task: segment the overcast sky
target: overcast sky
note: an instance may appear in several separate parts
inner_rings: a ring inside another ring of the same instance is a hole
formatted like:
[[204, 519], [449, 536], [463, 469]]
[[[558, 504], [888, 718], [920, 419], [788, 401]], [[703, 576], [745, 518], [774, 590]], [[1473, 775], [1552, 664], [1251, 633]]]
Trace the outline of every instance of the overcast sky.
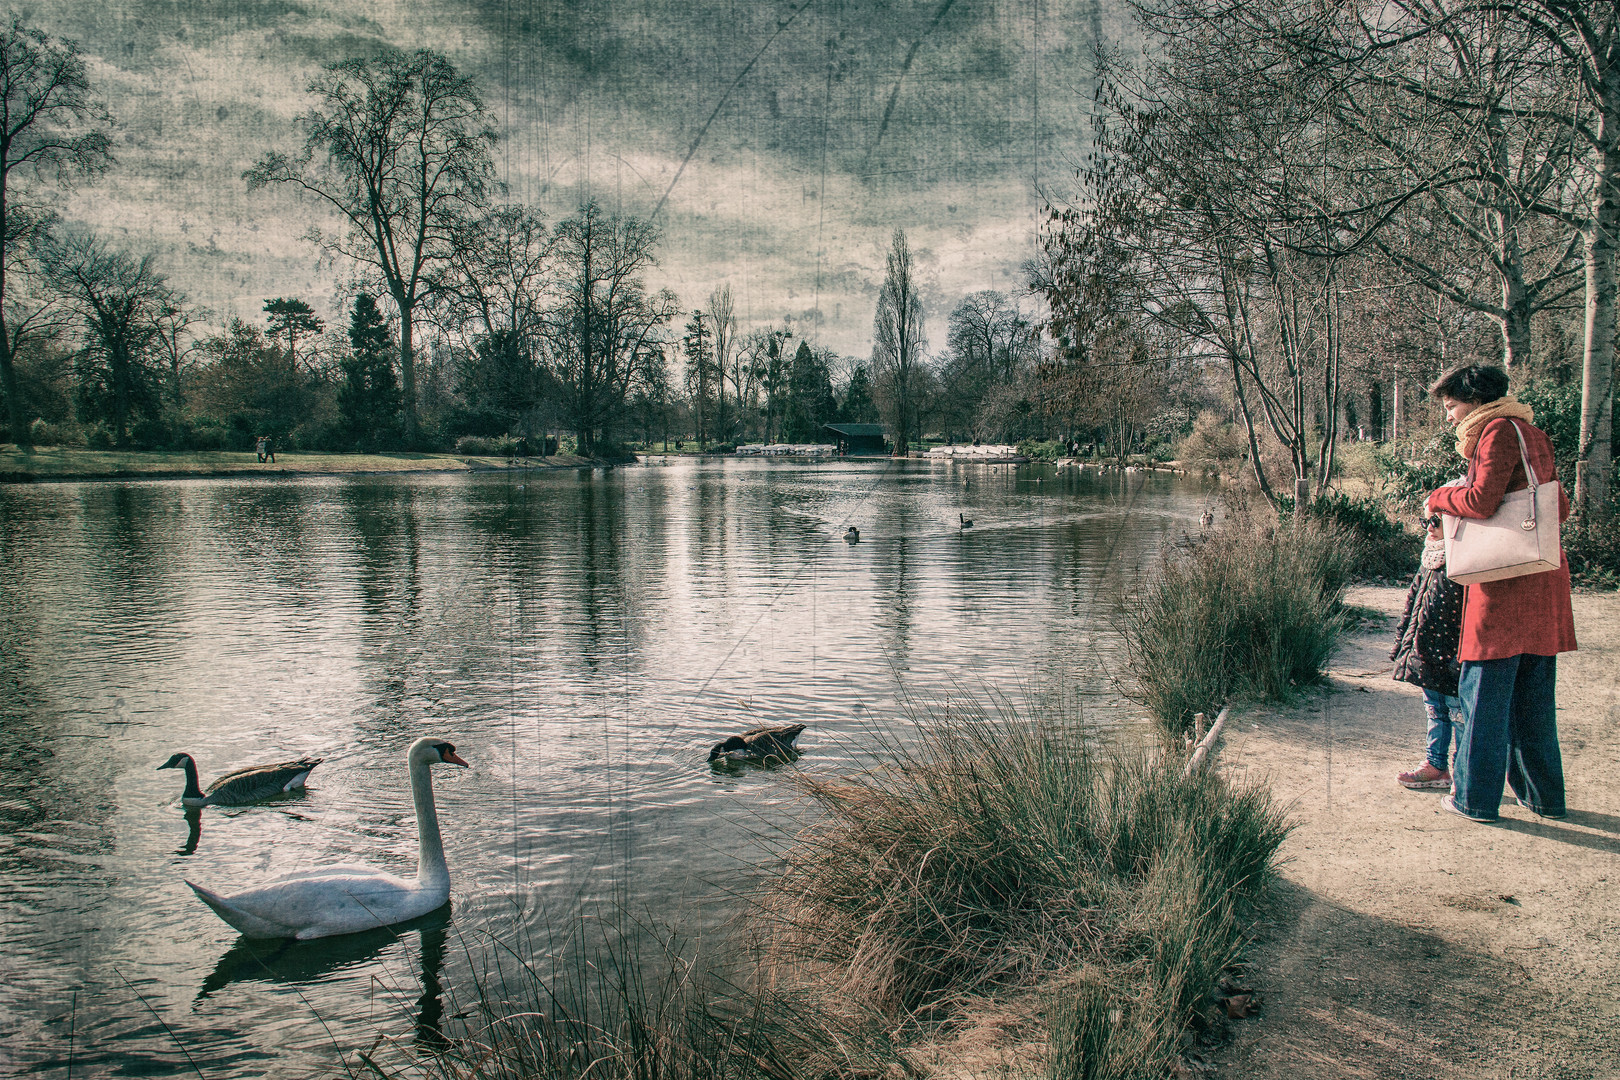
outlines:
[[962, 296], [982, 288], [1016, 290], [1034, 243], [1043, 194], [1066, 185], [1086, 134], [1094, 39], [1118, 39], [1125, 25], [1121, 0], [433, 0], [405, 3], [328, 0], [51, 0], [17, 8], [26, 22], [77, 41], [116, 120], [117, 165], [67, 200], [66, 217], [95, 225], [141, 253], [153, 252], [174, 281], [217, 315], [258, 319], [268, 296], [302, 296], [335, 319], [348, 268], [321, 263], [303, 233], [320, 219], [318, 207], [277, 190], [248, 194], [240, 174], [264, 151], [298, 146], [291, 119], [310, 104], [304, 88], [321, 64], [383, 48], [433, 48], [478, 80], [503, 134], [495, 162], [509, 195], [558, 220], [591, 196], [614, 210], [656, 217], [664, 236], [654, 285], [674, 288], [687, 309], [704, 306], [710, 290], [729, 281], [744, 328], [791, 320], [795, 331], [846, 354], [866, 356], [885, 249], [894, 228], [905, 228], [926, 280], [931, 347], [943, 348], [945, 316]]

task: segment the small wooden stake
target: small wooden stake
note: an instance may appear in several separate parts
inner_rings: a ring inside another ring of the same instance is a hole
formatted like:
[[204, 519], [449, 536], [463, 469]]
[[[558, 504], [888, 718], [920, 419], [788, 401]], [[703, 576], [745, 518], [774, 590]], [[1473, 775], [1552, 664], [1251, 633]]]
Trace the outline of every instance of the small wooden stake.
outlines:
[[1214, 724], [1205, 737], [1201, 740], [1186, 764], [1182, 775], [1184, 779], [1188, 777], [1203, 763], [1220, 734], [1228, 715], [1229, 707], [1223, 707], [1218, 715]]

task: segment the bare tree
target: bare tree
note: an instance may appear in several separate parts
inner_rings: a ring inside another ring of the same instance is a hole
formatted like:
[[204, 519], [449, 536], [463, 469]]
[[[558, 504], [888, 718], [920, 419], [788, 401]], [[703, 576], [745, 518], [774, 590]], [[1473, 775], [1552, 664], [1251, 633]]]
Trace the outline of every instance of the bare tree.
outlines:
[[305, 131], [305, 144], [297, 154], [269, 153], [243, 175], [251, 191], [273, 184], [289, 184], [316, 197], [347, 220], [347, 230], [335, 235], [312, 229], [307, 237], [324, 249], [342, 255], [381, 279], [399, 314], [399, 352], [406, 440], [415, 439], [417, 425], [413, 330], [417, 309], [436, 289], [435, 273], [453, 254], [455, 233], [463, 219], [483, 204], [491, 172], [491, 148], [498, 138], [477, 88], [440, 54], [422, 49], [412, 54], [390, 51], [371, 59], [355, 58], [333, 64], [307, 86], [317, 103], [295, 122]]
[[1620, 249], [1620, 5], [1574, 0], [1508, 0], [1507, 6], [1529, 31], [1545, 39], [1572, 64], [1580, 89], [1596, 116], [1595, 126], [1572, 114], [1571, 119], [1595, 158], [1596, 179], [1583, 229], [1586, 296], [1585, 338], [1582, 373], [1582, 406], [1576, 481], [1576, 504], [1583, 512], [1589, 507], [1606, 510], [1613, 492], [1613, 375], [1616, 334], [1617, 253]]
[[143, 416], [155, 416], [160, 406], [166, 355], [165, 333], [191, 322], [184, 312], [185, 301], [154, 268], [150, 256], [138, 258], [111, 248], [92, 234], [53, 244], [44, 257], [45, 272], [74, 315], [80, 348], [76, 356], [79, 402], [84, 412], [109, 421], [117, 445], [127, 445], [133, 423]]
[[[1267, 496], [1279, 502], [1260, 463], [1260, 434], [1269, 431], [1288, 456], [1294, 499], [1302, 506], [1331, 476], [1338, 410], [1342, 318], [1337, 268], [1388, 209], [1364, 202], [1349, 176], [1348, 148], [1328, 137], [1319, 100], [1322, 89], [1307, 71], [1277, 72], [1275, 54], [1232, 49], [1223, 21], [1199, 17], [1200, 0], [1184, 0], [1170, 14], [1149, 13], [1148, 24], [1172, 18], [1178, 31], [1145, 67], [1111, 64], [1106, 73], [1099, 157], [1085, 175], [1091, 207], [1055, 213], [1046, 244], [1046, 294], [1056, 317], [1086, 333], [1071, 333], [1070, 348], [1084, 345], [1086, 334], [1112, 333], [1110, 312], [1122, 301], [1164, 334], [1165, 360], [1214, 359], [1226, 368], [1247, 430], [1256, 479]], [[1315, 29], [1303, 14], [1300, 33]]]
[[206, 308], [190, 305], [183, 294], [171, 292], [156, 305], [153, 315], [154, 335], [152, 345], [166, 366], [169, 400], [177, 411], [185, 405], [184, 391], [186, 374], [192, 365], [192, 358], [202, 345], [194, 335], [194, 328], [208, 319], [210, 314]]
[[914, 261], [903, 230], [896, 228], [886, 260], [886, 274], [879, 294], [874, 323], [873, 367], [889, 407], [890, 419], [894, 426], [896, 454], [903, 456], [908, 454], [912, 431], [918, 424], [916, 392], [926, 346], [923, 334], [923, 313]]
[[1371, 237], [1372, 243], [1416, 284], [1496, 322], [1501, 332], [1503, 363], [1510, 368], [1530, 358], [1532, 322], [1537, 312], [1566, 305], [1580, 286], [1579, 224], [1592, 187], [1572, 120], [1587, 110], [1558, 53], [1499, 13], [1442, 0], [1408, 0], [1399, 30], [1350, 20], [1343, 27], [1343, 91], [1327, 98], [1335, 119], [1364, 149], [1360, 168], [1368, 186], [1383, 188], [1392, 198], [1406, 190], [1422, 192]]
[[[1616, 341], [1617, 257], [1620, 253], [1620, 6], [1581, 0], [1402, 0], [1362, 26], [1374, 48], [1401, 51], [1429, 38], [1448, 43], [1469, 23], [1500, 27], [1503, 35], [1518, 34], [1517, 49], [1540, 45], [1543, 57], [1538, 83], [1547, 100], [1501, 104], [1460, 96], [1432, 95], [1438, 108], [1483, 122], [1566, 126], [1571, 158], [1591, 171], [1589, 183], [1550, 188], [1553, 198], [1521, 199], [1521, 208], [1568, 223], [1579, 233], [1586, 303], [1582, 385], [1582, 418], [1576, 474], [1576, 507], [1606, 507], [1612, 491], [1613, 364]], [[1421, 98], [1432, 94], [1425, 79], [1409, 74], [1402, 88]], [[1585, 195], [1585, 206], [1576, 210], [1566, 197], [1574, 191]], [[1564, 167], [1556, 152], [1546, 162]]]
[[0, 196], [0, 230], [5, 248], [0, 253], [0, 387], [7, 400], [9, 427], [14, 441], [25, 445], [28, 439], [14, 359], [26, 342], [48, 336], [58, 327], [48, 294], [27, 281], [35, 269], [33, 250], [53, 220], [50, 212], [16, 185], [20, 178], [64, 180], [74, 175], [98, 172], [110, 162], [107, 113], [92, 97], [84, 62], [73, 42], [59, 42], [14, 18], [0, 33]]
[[784, 346], [793, 334], [786, 328], [775, 329], [767, 328], [753, 331], [748, 336], [741, 351], [746, 367], [748, 380], [756, 395], [762, 395], [764, 399], [761, 421], [761, 438], [768, 443], [775, 442], [780, 434], [782, 420], [785, 414], [789, 377], [789, 364]]
[[980, 405], [995, 386], [1011, 384], [1031, 357], [1034, 338], [1030, 321], [1003, 292], [988, 290], [970, 294], [959, 303], [949, 316], [946, 351], [939, 373], [941, 418], [958, 430], [974, 430]]
[[495, 411], [529, 435], [542, 402], [546, 381], [540, 354], [552, 276], [555, 242], [539, 213], [519, 205], [503, 205], [467, 219], [457, 228], [434, 307], [441, 326], [458, 342], [460, 359], [459, 389], [474, 405]]
[[726, 284], [710, 293], [707, 317], [711, 325], [714, 363], [717, 374], [716, 387], [716, 436], [718, 441], [729, 442], [733, 440], [735, 423], [727, 406], [726, 381], [733, 383], [733, 408], [736, 408], [741, 396], [740, 371], [736, 370], [740, 355], [737, 345], [737, 325], [734, 312], [734, 302], [730, 285]]
[[554, 230], [556, 272], [552, 285], [555, 302], [545, 315], [542, 330], [548, 362], [559, 385], [564, 412], [574, 430], [581, 454], [592, 454], [597, 440], [622, 419], [628, 394], [640, 365], [660, 349], [659, 331], [678, 311], [677, 297], [666, 290], [649, 295], [643, 276], [655, 263], [654, 250], [659, 234], [651, 224], [635, 217], [608, 215], [592, 200]]

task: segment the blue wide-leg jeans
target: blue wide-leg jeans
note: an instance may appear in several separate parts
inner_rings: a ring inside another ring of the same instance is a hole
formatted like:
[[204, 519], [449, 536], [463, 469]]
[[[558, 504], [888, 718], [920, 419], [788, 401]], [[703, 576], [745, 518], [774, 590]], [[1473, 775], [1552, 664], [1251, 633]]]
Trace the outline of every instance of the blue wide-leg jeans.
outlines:
[[1453, 771], [1453, 798], [1457, 806], [1473, 817], [1496, 818], [1499, 811], [1504, 783], [1535, 813], [1557, 815], [1565, 811], [1565, 787], [1556, 724], [1556, 657], [1522, 654], [1501, 659], [1462, 662], [1459, 690], [1464, 722]]

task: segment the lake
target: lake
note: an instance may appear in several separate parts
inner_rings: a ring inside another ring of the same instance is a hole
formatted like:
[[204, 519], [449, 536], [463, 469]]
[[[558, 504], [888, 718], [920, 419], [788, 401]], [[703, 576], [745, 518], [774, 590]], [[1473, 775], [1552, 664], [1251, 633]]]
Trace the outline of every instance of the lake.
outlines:
[[[799, 768], [832, 774], [862, 767], [881, 738], [905, 738], [909, 716], [963, 700], [1062, 694], [1102, 729], [1142, 715], [1121, 699], [1114, 611], [1164, 543], [1190, 530], [1213, 495], [1200, 481], [1155, 474], [900, 462], [671, 459], [612, 470], [0, 486], [0, 1072], [55, 1076], [200, 1075], [215, 1077], [343, 1075], [341, 1060], [382, 1035], [406, 1045], [454, 1022], [481, 958], [515, 940], [544, 952], [589, 913], [611, 910], [678, 934], [713, 932], [804, 809], [779, 772], [711, 770], [704, 759], [714, 741], [757, 723], [806, 722]], [[453, 741], [472, 768], [433, 770], [453, 885], [450, 911], [408, 928], [285, 947], [249, 946], [190, 894], [185, 878], [229, 892], [269, 875], [341, 860], [414, 873], [415, 825], [402, 755], [412, 739], [428, 733]], [[203, 777], [307, 754], [325, 757], [304, 793], [256, 807], [183, 811], [180, 773], [155, 767], [180, 749], [194, 754]]]

